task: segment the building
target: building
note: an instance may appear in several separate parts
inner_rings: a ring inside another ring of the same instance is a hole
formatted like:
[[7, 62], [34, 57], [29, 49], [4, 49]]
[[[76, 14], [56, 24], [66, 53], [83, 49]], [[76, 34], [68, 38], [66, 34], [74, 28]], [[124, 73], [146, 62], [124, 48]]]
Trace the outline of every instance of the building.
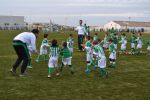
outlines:
[[6, 30], [11, 29], [24, 29], [26, 27], [27, 23], [25, 23], [24, 18], [24, 16], [0, 16], [0, 29], [4, 30], [2, 29]]
[[90, 31], [94, 31], [98, 32], [102, 30], [103, 28], [100, 26], [90, 26]]
[[37, 28], [43, 31], [45, 31], [50, 32], [48, 31], [52, 32], [56, 32], [61, 31], [63, 26], [61, 25], [56, 24], [52, 23], [46, 23], [36, 22], [38, 23], [33, 23], [30, 25], [31, 29], [33, 28]]
[[104, 25], [104, 29], [105, 31], [113, 28], [119, 31], [129, 31], [140, 32], [138, 31], [143, 32], [150, 32], [150, 22], [144, 22], [130, 21], [110, 21], [110, 22]]

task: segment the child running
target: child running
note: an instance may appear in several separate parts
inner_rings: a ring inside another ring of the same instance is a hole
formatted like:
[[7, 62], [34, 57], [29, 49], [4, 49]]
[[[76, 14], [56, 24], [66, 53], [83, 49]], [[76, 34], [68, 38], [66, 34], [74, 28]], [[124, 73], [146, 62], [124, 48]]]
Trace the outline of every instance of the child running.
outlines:
[[47, 48], [49, 47], [48, 38], [47, 40], [48, 34], [44, 34], [44, 38], [41, 45], [40, 49], [40, 53], [37, 58], [36, 61], [37, 62], [41, 61], [40, 60], [40, 58], [43, 54], [44, 58], [44, 61], [48, 60], [47, 59]]
[[60, 54], [62, 57], [62, 63], [60, 67], [60, 72], [62, 76], [62, 73], [64, 65], [68, 65], [70, 69], [72, 75], [73, 73], [74, 75], [74, 72], [71, 61], [72, 59], [71, 52], [67, 46], [67, 42], [63, 42], [62, 47], [63, 45], [63, 47], [60, 52]]
[[51, 78], [52, 76], [52, 72], [55, 67], [57, 72], [56, 75], [59, 76], [60, 75], [58, 69], [58, 64], [59, 52], [59, 48], [57, 44], [57, 40], [53, 39], [52, 42], [50, 49], [49, 59], [48, 68], [48, 78]]

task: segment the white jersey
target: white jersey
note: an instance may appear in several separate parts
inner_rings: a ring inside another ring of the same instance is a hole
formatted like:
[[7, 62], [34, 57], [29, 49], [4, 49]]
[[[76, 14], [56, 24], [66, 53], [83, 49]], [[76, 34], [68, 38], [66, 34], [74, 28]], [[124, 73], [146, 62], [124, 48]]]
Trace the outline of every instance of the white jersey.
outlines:
[[78, 31], [78, 35], [83, 35], [87, 32], [86, 31], [84, 26], [77, 26], [76, 30]]
[[31, 32], [24, 32], [22, 33], [21, 33], [14, 38], [14, 40], [18, 40], [22, 41], [22, 42], [27, 44], [28, 47], [30, 45], [31, 46], [30, 50], [33, 52], [34, 52], [38, 51], [36, 49], [36, 36]]

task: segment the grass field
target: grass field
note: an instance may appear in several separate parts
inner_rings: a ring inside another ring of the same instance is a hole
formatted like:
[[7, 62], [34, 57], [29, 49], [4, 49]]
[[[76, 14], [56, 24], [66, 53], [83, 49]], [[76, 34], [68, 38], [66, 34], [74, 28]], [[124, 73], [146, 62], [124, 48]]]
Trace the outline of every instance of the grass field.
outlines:
[[[54, 76], [51, 80], [47, 78], [47, 63], [43, 62], [35, 63], [35, 59], [38, 55], [33, 55], [32, 59], [32, 63], [33, 69], [27, 69], [28, 76], [23, 78], [18, 76], [14, 77], [9, 72], [9, 70], [16, 59], [16, 56], [11, 44], [13, 37], [17, 35], [20, 31], [0, 31], [0, 100], [150, 100], [150, 58], [146, 55], [117, 55], [117, 69], [106, 68], [111, 73], [108, 79], [98, 77], [98, 70], [94, 71], [87, 75], [84, 71], [86, 66], [85, 59], [85, 52], [79, 52], [75, 49], [73, 56], [73, 60], [72, 62], [76, 72], [72, 76], [67, 68], [64, 69], [62, 77], [58, 77]], [[63, 42], [68, 36], [67, 32], [65, 33], [50, 33], [48, 38], [51, 40], [52, 38], [58, 39], [60, 45], [62, 40]], [[40, 48], [40, 43], [42, 39], [42, 32], [37, 41], [37, 48]], [[150, 38], [150, 34], [144, 34], [143, 38]], [[78, 35], [74, 34], [75, 41], [77, 44], [77, 36]], [[99, 36], [103, 38], [103, 33]], [[20, 69], [18, 69], [17, 72], [20, 73]], [[146, 52], [146, 45], [144, 49]], [[76, 43], [75, 46], [77, 48]], [[107, 56], [108, 59], [108, 53]]]

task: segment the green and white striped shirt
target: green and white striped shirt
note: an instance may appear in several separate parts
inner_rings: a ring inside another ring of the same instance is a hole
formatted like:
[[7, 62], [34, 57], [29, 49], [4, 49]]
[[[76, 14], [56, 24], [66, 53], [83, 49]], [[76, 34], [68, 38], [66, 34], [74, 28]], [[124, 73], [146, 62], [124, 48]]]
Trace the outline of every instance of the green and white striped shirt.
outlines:
[[70, 36], [67, 40], [67, 47], [69, 48], [73, 48], [74, 39], [71, 37]]
[[53, 57], [58, 57], [59, 55], [59, 47], [58, 46], [52, 47], [51, 45], [50, 50], [50, 55], [48, 56]]
[[94, 48], [94, 54], [99, 57], [102, 58], [100, 57], [105, 56], [105, 53], [103, 49], [100, 45], [95, 45]]

